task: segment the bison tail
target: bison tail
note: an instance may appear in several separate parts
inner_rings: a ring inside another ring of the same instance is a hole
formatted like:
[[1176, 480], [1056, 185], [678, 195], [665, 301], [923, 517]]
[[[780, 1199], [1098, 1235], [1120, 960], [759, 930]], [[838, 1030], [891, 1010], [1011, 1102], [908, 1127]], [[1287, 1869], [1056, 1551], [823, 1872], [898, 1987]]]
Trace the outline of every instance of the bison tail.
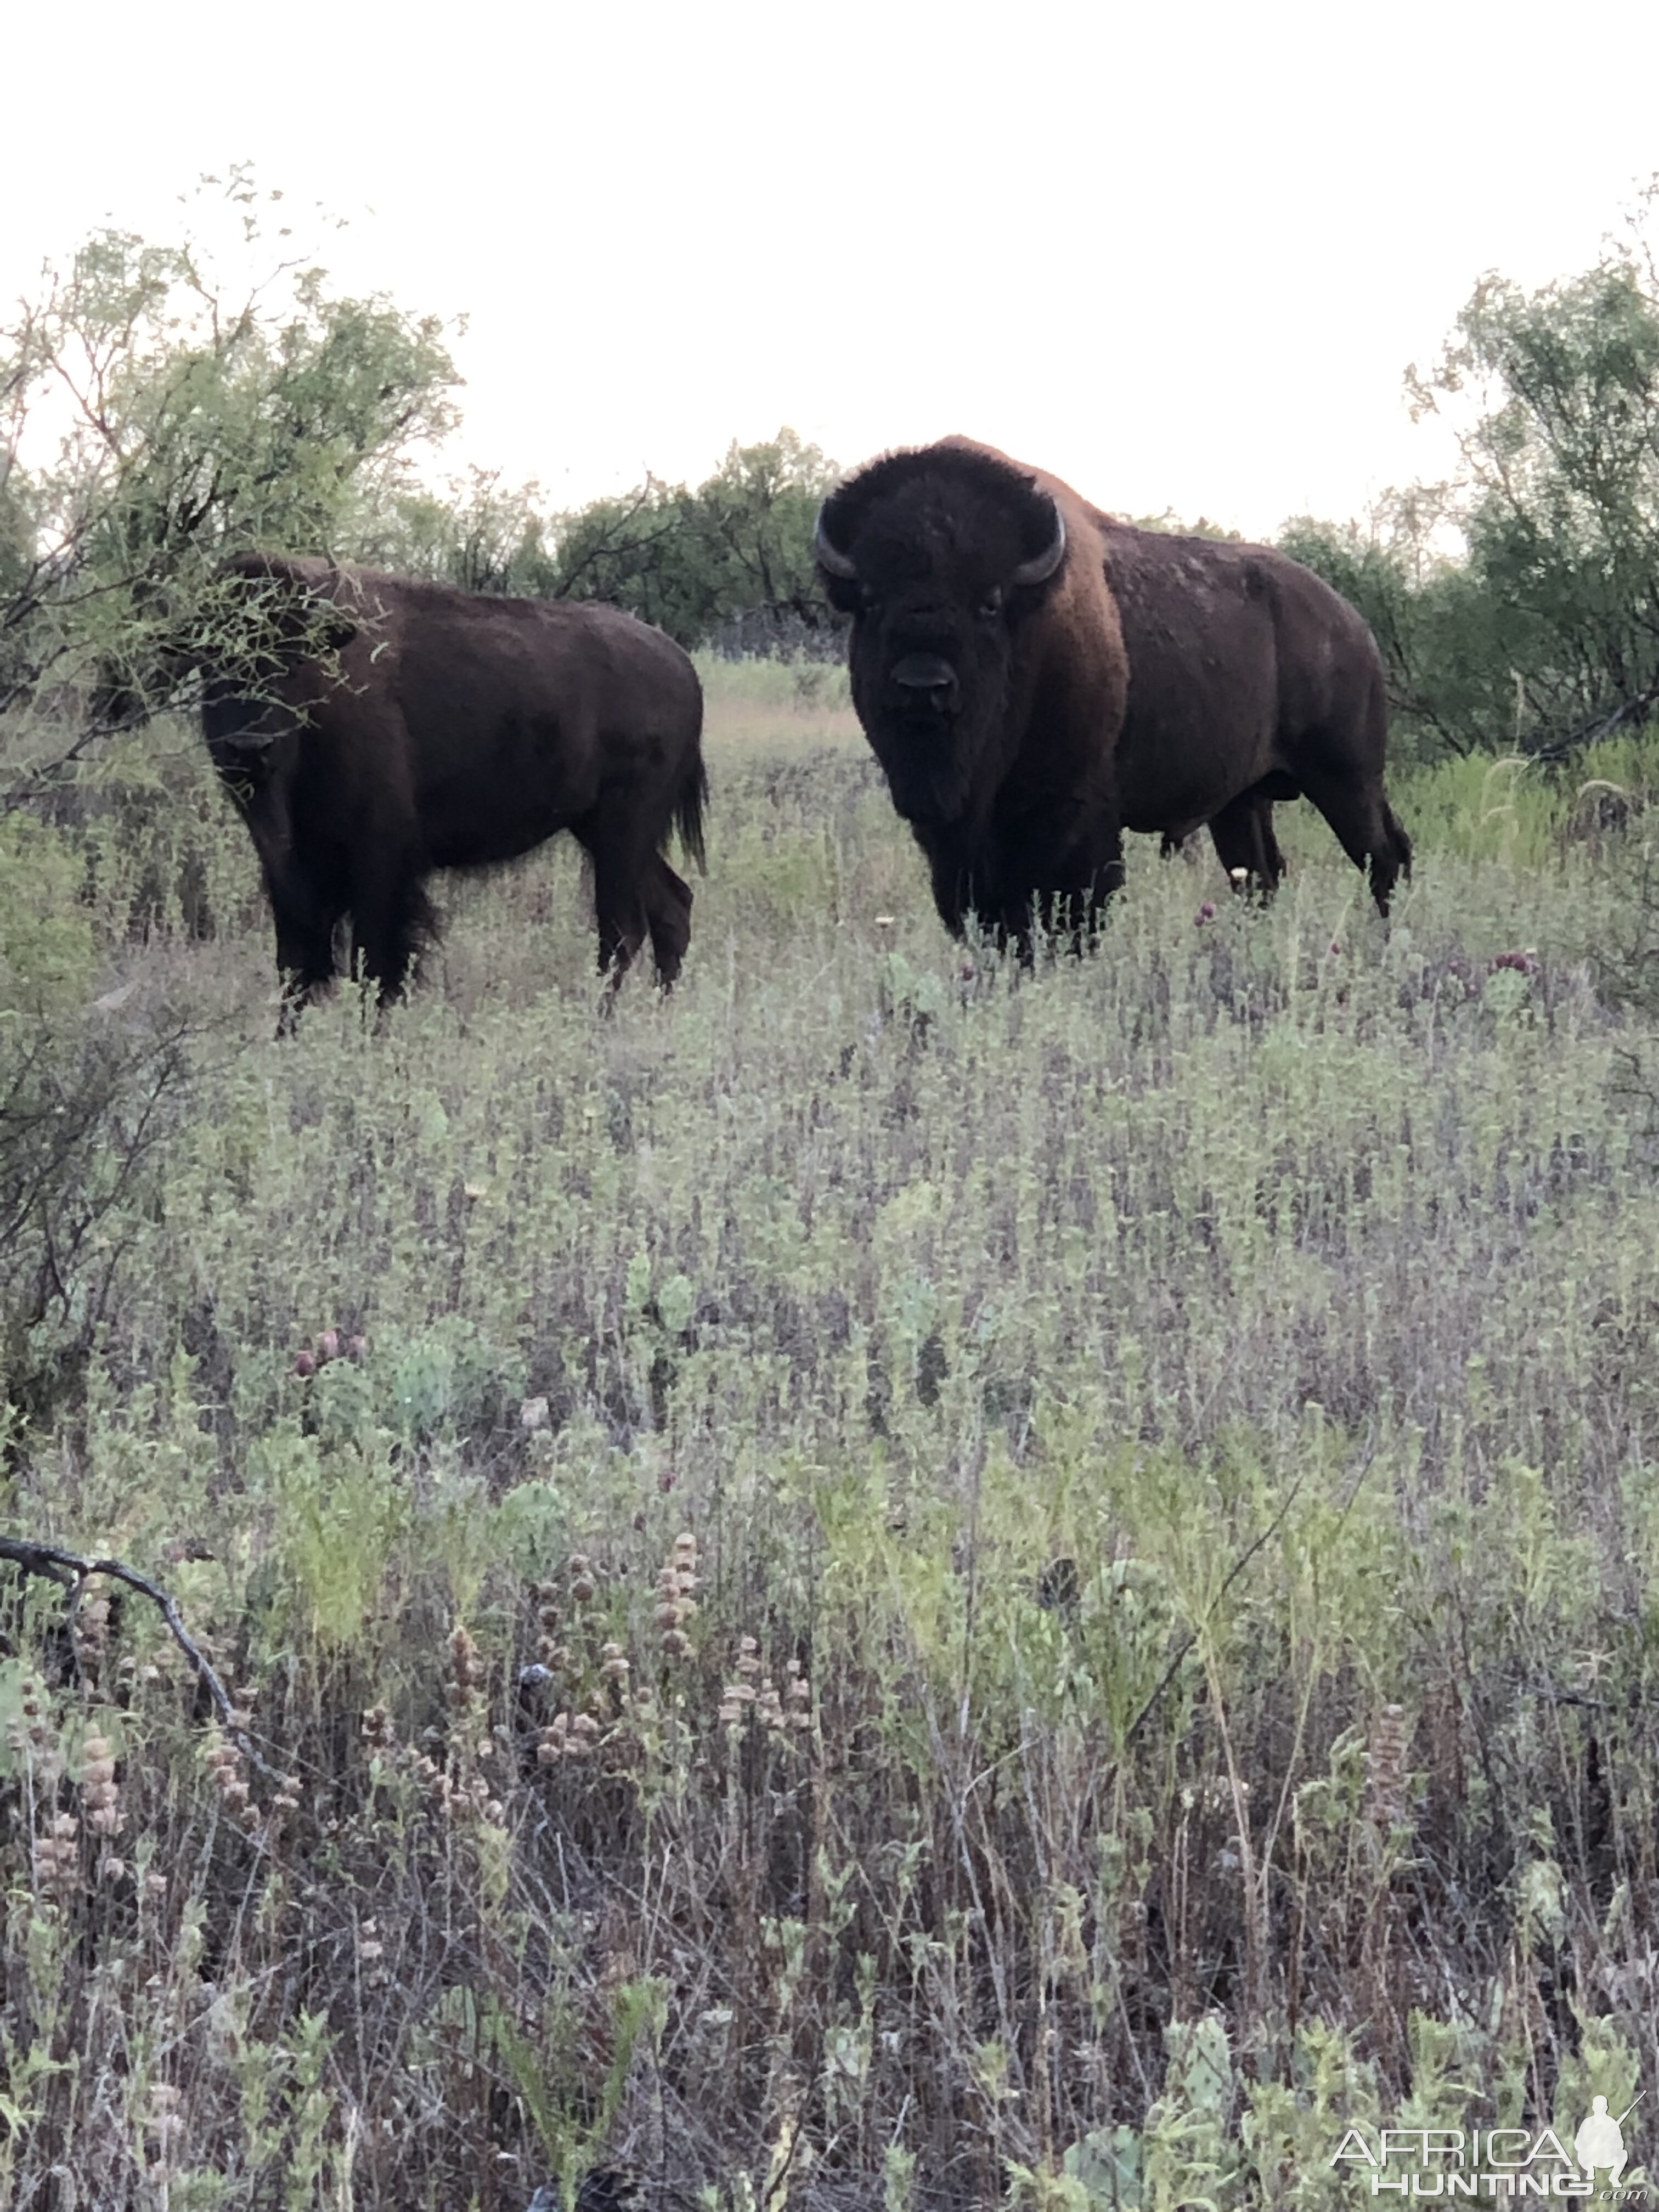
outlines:
[[677, 794], [672, 820], [685, 852], [694, 860], [701, 874], [707, 872], [703, 818], [708, 788], [706, 769], [699, 752], [695, 755]]
[[410, 887], [405, 897], [404, 915], [411, 957], [417, 965], [422, 955], [437, 945], [443, 937], [443, 917], [427, 894], [422, 885], [417, 882]]
[[1409, 878], [1412, 867], [1413, 847], [1411, 839], [1385, 799], [1383, 805], [1384, 821], [1401, 874]]

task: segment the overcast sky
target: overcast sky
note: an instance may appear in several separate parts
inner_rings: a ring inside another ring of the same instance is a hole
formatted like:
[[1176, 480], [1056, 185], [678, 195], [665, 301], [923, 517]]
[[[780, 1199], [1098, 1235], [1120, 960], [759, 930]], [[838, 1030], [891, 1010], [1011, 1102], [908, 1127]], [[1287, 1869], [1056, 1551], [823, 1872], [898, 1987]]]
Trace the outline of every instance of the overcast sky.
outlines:
[[1494, 267], [1531, 284], [1584, 266], [1659, 162], [1659, 7], [1584, 0], [1568, 11], [1474, 0], [1161, 4], [747, 4], [742, 0], [383, 8], [137, 0], [25, 9], [10, 0], [3, 34], [8, 85], [0, 145], [0, 291], [9, 299], [101, 220], [167, 237], [200, 172], [251, 160], [263, 183], [351, 218], [325, 254], [343, 284], [388, 290], [405, 307], [465, 316], [463, 457], [538, 477], [562, 505], [657, 475], [696, 479], [726, 448], [790, 423], [844, 463], [960, 429], [1051, 468], [1117, 511], [1201, 514], [1263, 534], [1290, 514], [1355, 514], [1382, 485], [1432, 472], [1437, 454], [1404, 412], [1401, 371], [1433, 356], [1477, 276]]

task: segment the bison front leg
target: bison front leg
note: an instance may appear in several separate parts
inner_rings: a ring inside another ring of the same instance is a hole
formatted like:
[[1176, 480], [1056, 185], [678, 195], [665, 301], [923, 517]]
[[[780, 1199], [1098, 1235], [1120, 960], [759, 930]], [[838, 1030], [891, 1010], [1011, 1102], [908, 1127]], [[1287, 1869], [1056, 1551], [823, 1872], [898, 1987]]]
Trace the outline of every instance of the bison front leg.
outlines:
[[421, 866], [408, 854], [384, 848], [360, 855], [354, 871], [351, 906], [355, 964], [361, 980], [375, 985], [379, 1004], [383, 1007], [404, 997], [422, 948], [437, 932], [437, 917], [422, 888]]
[[981, 941], [1000, 954], [1012, 950], [1024, 968], [1034, 966], [1036, 938], [1034, 896], [1022, 892], [1010, 897], [999, 897], [953, 857], [931, 857], [931, 871], [936, 908], [945, 927], [955, 939]]
[[337, 916], [324, 923], [278, 914], [276, 917], [276, 950], [282, 1001], [277, 1026], [278, 1037], [293, 1035], [301, 1011], [329, 989], [336, 975], [333, 941]]
[[343, 882], [334, 879], [327, 852], [310, 849], [296, 854], [286, 783], [281, 775], [228, 775], [221, 769], [253, 842], [273, 919], [281, 1002], [276, 1033], [279, 1038], [292, 1035], [302, 1008], [325, 993], [336, 976], [335, 935], [347, 903]]
[[1074, 884], [1040, 893], [1029, 902], [1028, 916], [1036, 920], [1053, 951], [1081, 954], [1091, 948], [1103, 926], [1110, 901], [1123, 887], [1125, 873], [1121, 833], [1114, 833], [1104, 842], [1100, 860]]
[[279, 1038], [292, 1035], [303, 1007], [326, 994], [336, 977], [335, 936], [344, 911], [344, 900], [331, 901], [289, 866], [276, 873], [266, 871], [266, 884], [275, 925], [281, 1004], [276, 1032]]

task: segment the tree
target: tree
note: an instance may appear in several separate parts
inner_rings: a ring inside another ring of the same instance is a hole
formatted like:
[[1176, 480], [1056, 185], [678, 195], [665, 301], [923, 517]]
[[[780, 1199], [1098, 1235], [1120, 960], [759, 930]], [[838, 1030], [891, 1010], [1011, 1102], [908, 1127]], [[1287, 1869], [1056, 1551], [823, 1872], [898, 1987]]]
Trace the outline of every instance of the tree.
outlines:
[[[132, 725], [177, 694], [181, 676], [210, 638], [217, 651], [253, 651], [255, 641], [228, 634], [239, 617], [215, 574], [227, 550], [254, 544], [351, 556], [372, 532], [374, 519], [412, 486], [412, 449], [446, 434], [454, 418], [448, 395], [458, 380], [437, 319], [408, 315], [386, 299], [335, 296], [323, 271], [264, 239], [262, 218], [282, 195], [260, 193], [240, 168], [221, 188], [240, 234], [228, 266], [196, 237], [160, 246], [115, 229], [95, 234], [63, 270], [47, 269], [42, 295], [0, 338], [0, 713], [50, 714], [55, 732], [9, 795], [13, 801], [114, 729]], [[262, 274], [238, 275], [264, 256]]]
[[1609, 242], [1591, 270], [1528, 293], [1497, 275], [1480, 281], [1432, 370], [1407, 376], [1414, 412], [1445, 420], [1455, 434], [1462, 466], [1451, 482], [1389, 495], [1364, 529], [1297, 520], [1285, 526], [1279, 542], [1352, 599], [1370, 620], [1385, 655], [1395, 710], [1427, 742], [1460, 750], [1495, 744], [1540, 753], [1560, 752], [1613, 729], [1645, 721], [1659, 706], [1659, 283], [1647, 234], [1657, 199], [1650, 189], [1625, 238]]
[[1537, 742], [1566, 740], [1613, 723], [1644, 718], [1659, 701], [1659, 285], [1638, 237], [1610, 246], [1590, 271], [1530, 295], [1494, 276], [1478, 286], [1434, 372], [1411, 383], [1420, 411], [1455, 415], [1464, 467], [1462, 521], [1470, 575], [1483, 594], [1490, 684], [1509, 676]]
[[786, 426], [771, 441], [744, 447], [732, 442], [719, 469], [694, 489], [650, 477], [626, 495], [603, 497], [561, 517], [546, 512], [538, 484], [510, 485], [498, 473], [475, 468], [441, 491], [402, 491], [365, 527], [364, 556], [403, 573], [439, 578], [470, 590], [598, 599], [623, 607], [691, 647], [726, 636], [744, 650], [832, 640], [836, 621], [818, 590], [812, 544], [817, 507], [838, 474], [834, 464]]
[[720, 468], [695, 495], [695, 526], [705, 571], [710, 581], [720, 620], [760, 611], [775, 618], [787, 615], [808, 629], [828, 627], [828, 610], [818, 586], [813, 545], [817, 511], [840, 472], [822, 452], [785, 426], [771, 441], [740, 448], [734, 441]]
[[510, 486], [498, 472], [474, 465], [462, 477], [451, 479], [445, 491], [412, 490], [397, 495], [387, 513], [367, 524], [361, 543], [362, 558], [397, 573], [449, 582], [468, 591], [508, 594], [542, 594], [556, 565], [548, 543], [550, 527], [538, 483]]
[[833, 635], [835, 619], [818, 588], [811, 544], [817, 507], [839, 472], [822, 452], [785, 426], [769, 442], [730, 447], [720, 468], [694, 490], [651, 479], [624, 497], [600, 500], [561, 521], [542, 587], [577, 597], [605, 599], [654, 622], [686, 645], [705, 644], [723, 629], [744, 624], [754, 644], [799, 643]]
[[555, 554], [544, 570], [534, 571], [536, 584], [550, 594], [602, 600], [620, 606], [655, 624], [687, 646], [702, 642], [711, 599], [699, 563], [690, 512], [692, 494], [647, 477], [643, 484], [624, 496], [603, 498], [558, 520], [554, 527]]

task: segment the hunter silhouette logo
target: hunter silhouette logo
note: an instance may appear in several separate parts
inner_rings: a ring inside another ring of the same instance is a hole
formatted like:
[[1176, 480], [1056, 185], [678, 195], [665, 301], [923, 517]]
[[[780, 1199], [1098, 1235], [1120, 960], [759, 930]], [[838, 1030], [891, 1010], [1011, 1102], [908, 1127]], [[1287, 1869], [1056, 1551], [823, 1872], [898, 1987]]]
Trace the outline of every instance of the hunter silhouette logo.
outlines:
[[1574, 2139], [1574, 2155], [1593, 2182], [1597, 2169], [1607, 2169], [1608, 2190], [1617, 2190], [1627, 2158], [1621, 2127], [1645, 2092], [1641, 2092], [1617, 2120], [1608, 2115], [1607, 2097], [1599, 2094], [1594, 2097], [1591, 2114], [1582, 2123]]

